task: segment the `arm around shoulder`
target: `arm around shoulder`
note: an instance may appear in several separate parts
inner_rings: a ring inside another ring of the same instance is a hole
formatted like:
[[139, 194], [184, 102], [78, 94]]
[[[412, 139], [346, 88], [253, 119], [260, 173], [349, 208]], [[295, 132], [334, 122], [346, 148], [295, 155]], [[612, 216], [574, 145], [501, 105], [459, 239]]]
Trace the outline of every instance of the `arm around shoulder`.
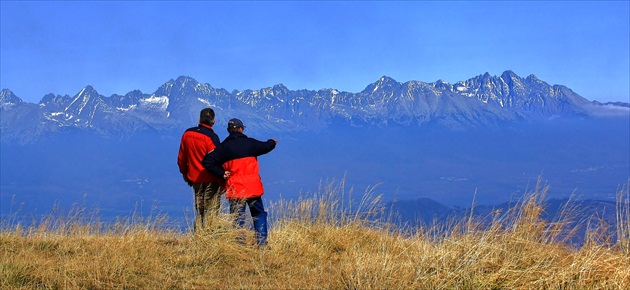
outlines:
[[202, 161], [202, 166], [212, 174], [218, 177], [223, 178], [225, 173], [225, 171], [222, 166], [223, 162], [220, 157], [221, 156], [219, 152], [218, 148], [210, 152], [205, 155]]

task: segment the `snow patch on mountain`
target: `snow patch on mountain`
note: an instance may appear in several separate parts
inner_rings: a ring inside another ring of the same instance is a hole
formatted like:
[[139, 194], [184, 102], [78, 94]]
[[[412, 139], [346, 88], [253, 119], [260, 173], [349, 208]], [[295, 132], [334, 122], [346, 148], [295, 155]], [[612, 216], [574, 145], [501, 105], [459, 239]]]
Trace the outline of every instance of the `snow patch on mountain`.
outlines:
[[133, 104], [126, 107], [117, 107], [115, 108], [119, 111], [123, 111], [124, 112], [134, 110], [136, 107], [137, 109], [137, 104]]
[[199, 98], [197, 98], [198, 101], [206, 105], [207, 106], [212, 106], [212, 103], [205, 99]]
[[169, 101], [170, 101], [168, 96], [160, 96], [152, 95], [148, 98], [144, 98], [139, 100], [140, 104], [139, 105], [140, 108], [147, 109], [162, 111], [166, 111], [169, 105]]

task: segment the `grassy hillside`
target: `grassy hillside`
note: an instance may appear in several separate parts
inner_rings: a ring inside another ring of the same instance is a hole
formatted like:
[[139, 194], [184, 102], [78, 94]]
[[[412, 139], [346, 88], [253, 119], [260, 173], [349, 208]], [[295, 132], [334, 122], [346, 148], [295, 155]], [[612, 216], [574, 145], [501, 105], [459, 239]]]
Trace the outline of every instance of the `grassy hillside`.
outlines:
[[[564, 243], [577, 227], [571, 220], [572, 208], [565, 209], [565, 219], [551, 222], [543, 220], [541, 202], [545, 195], [546, 188], [536, 188], [511, 211], [493, 213], [491, 218], [470, 216], [463, 219], [411, 229], [394, 228], [387, 222], [391, 217], [381, 216], [379, 197], [367, 192], [357, 201], [351, 202], [341, 183], [332, 183], [320, 190], [320, 194], [295, 201], [281, 201], [268, 206], [274, 222], [270, 230], [270, 246], [264, 249], [235, 243], [235, 239], [242, 231], [232, 228], [228, 214], [218, 217], [208, 228], [196, 233], [183, 233], [169, 227], [167, 217], [121, 220], [113, 224], [105, 224], [80, 209], [61, 217], [54, 215], [30, 227], [5, 221], [0, 236], [0, 289], [13, 289], [290, 289], [320, 288], [332, 289], [630, 289], [630, 211], [628, 187], [618, 190], [617, 227], [612, 230], [603, 225], [588, 232], [584, 244], [578, 248]], [[252, 232], [244, 231], [252, 241]]]

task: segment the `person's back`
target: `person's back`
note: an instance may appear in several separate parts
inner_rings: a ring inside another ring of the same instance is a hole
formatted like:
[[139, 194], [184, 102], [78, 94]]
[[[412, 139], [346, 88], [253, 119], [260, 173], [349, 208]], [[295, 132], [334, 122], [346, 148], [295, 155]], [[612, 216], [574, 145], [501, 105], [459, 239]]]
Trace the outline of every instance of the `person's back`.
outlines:
[[[206, 154], [216, 148], [216, 145], [220, 144], [218, 141], [218, 137], [214, 132], [210, 126], [200, 123], [198, 127], [192, 127], [185, 131], [181, 139], [178, 157], [178, 165], [183, 176], [187, 182], [196, 183], [221, 182], [221, 179], [213, 175], [202, 166], [201, 161]], [[216, 136], [216, 140], [210, 136], [209, 133]]]
[[180, 144], [177, 163], [184, 180], [187, 184], [193, 188], [195, 196], [195, 206], [197, 214], [195, 221], [195, 230], [197, 227], [198, 220], [203, 226], [206, 219], [206, 213], [209, 211], [214, 215], [218, 214], [220, 203], [220, 195], [223, 191], [223, 179], [212, 174], [204, 168], [201, 162], [205, 155], [216, 148], [219, 143], [219, 138], [214, 132], [212, 128], [215, 121], [215, 116], [214, 111], [210, 108], [205, 108], [200, 113], [200, 117], [198, 126], [187, 129], [182, 136]]
[[239, 227], [244, 225], [243, 216], [245, 212], [245, 205], [249, 206], [257, 236], [257, 244], [266, 246], [267, 230], [267, 213], [264, 208], [262, 198], [264, 191], [262, 181], [259, 172], [258, 156], [265, 154], [273, 150], [278, 140], [270, 139], [265, 142], [250, 138], [243, 134], [244, 126], [240, 120], [234, 118], [228, 122], [228, 130], [230, 134], [216, 149], [205, 156], [202, 163], [205, 168], [216, 176], [223, 176], [226, 181], [226, 197], [230, 203], [230, 213], [238, 213], [236, 222]]
[[275, 148], [276, 143], [273, 139], [263, 142], [248, 137], [241, 132], [232, 133], [221, 143], [220, 148], [215, 154], [218, 154], [223, 162], [221, 167], [226, 171], [231, 173], [226, 182], [226, 199], [245, 198], [252, 198], [262, 196], [264, 192], [262, 181], [260, 177], [257, 156], [265, 154], [269, 152]]

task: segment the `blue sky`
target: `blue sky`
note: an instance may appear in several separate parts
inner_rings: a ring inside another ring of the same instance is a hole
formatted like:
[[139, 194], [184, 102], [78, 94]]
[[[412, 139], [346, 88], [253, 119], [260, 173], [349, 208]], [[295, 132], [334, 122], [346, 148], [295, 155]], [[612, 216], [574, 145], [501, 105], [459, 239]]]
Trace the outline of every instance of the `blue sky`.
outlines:
[[565, 85], [589, 100], [630, 102], [630, 16], [629, 1], [422, 1], [346, 2], [326, 1], [288, 2], [148, 1], [129, 2], [117, 1], [6, 1], [1, 2], [1, 88], [11, 90], [25, 101], [37, 103], [47, 93], [74, 95], [87, 85], [92, 85], [101, 95], [124, 94], [135, 89], [150, 93], [169, 80], [185, 75], [218, 88], [232, 90], [259, 89], [282, 83], [291, 90], [333, 88], [343, 91], [358, 92], [385, 74], [401, 82], [413, 80], [431, 82], [441, 79], [452, 83], [468, 79], [487, 72], [494, 76], [510, 69], [523, 78], [533, 74], [547, 83]]

